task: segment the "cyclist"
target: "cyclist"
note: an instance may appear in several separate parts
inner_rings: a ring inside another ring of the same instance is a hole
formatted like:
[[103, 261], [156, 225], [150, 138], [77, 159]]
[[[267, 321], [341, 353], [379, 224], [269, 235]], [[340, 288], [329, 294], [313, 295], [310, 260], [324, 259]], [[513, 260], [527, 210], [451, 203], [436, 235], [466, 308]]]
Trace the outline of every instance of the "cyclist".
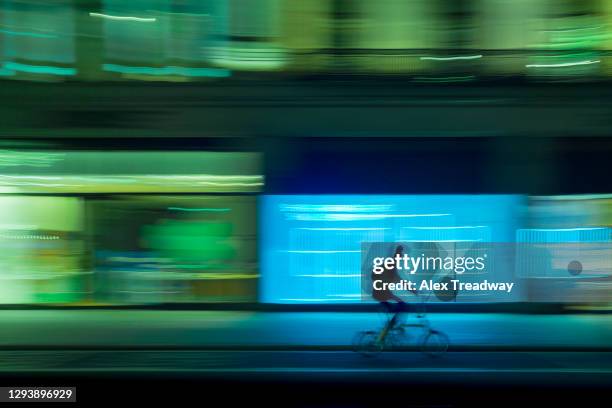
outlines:
[[[402, 299], [389, 290], [386, 284], [383, 290], [372, 290], [372, 297], [381, 304], [388, 313], [393, 315], [380, 333], [377, 340], [379, 343], [383, 342], [388, 332], [394, 328], [399, 318], [401, 313], [408, 311], [408, 304]], [[398, 283], [401, 279], [395, 266], [390, 268], [387, 268], [379, 275], [372, 274], [372, 279], [380, 280], [384, 283]], [[404, 247], [399, 244], [395, 250], [394, 257], [398, 255], [403, 256]]]

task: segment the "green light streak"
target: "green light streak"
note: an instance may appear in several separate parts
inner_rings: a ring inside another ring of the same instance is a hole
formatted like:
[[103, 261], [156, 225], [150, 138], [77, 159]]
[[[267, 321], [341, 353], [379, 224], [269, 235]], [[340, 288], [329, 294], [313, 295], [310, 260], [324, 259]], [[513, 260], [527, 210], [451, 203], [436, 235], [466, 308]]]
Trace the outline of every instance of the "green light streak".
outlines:
[[6, 30], [0, 30], [0, 33], [13, 36], [23, 36], [37, 38], [52, 39], [57, 37], [56, 35], [27, 32], [21, 32]]
[[109, 15], [100, 13], [90, 12], [88, 16], [107, 19], [112, 20], [121, 21], [144, 22], [154, 22], [158, 20], [155, 18], [148, 18], [129, 16], [121, 16]]
[[212, 68], [193, 68], [174, 66], [158, 67], [160, 68], [150, 67], [133, 67], [115, 64], [104, 64], [102, 68], [106, 71], [127, 74], [136, 74], [160, 76], [175, 75], [190, 77], [208, 77], [223, 78], [231, 76], [231, 71], [226, 69]]
[[24, 64], [13, 62], [7, 62], [4, 64], [4, 68], [10, 70], [38, 74], [46, 74], [62, 76], [71, 76], [76, 75], [77, 71], [75, 68], [69, 68], [49, 66], [38, 66], [34, 65]]
[[598, 60], [590, 60], [586, 61], [582, 61], [570, 63], [545, 64], [529, 64], [525, 66], [528, 68], [548, 68], [567, 67], [584, 65], [588, 65], [595, 64], [601, 62]]
[[168, 207], [169, 210], [177, 211], [196, 212], [228, 212], [232, 210], [229, 208], [195, 208], [173, 207]]
[[464, 60], [470, 60], [479, 59], [483, 57], [483, 55], [474, 55], [472, 56], [465, 56], [443, 57], [420, 57], [420, 60], [445, 61]]
[[16, 74], [16, 72], [12, 70], [9, 70], [5, 68], [2, 66], [0, 66], [0, 76], [12, 76]]
[[475, 75], [468, 75], [466, 76], [458, 76], [438, 77], [434, 77], [430, 78], [424, 77], [415, 78], [415, 81], [420, 82], [459, 82], [470, 81], [475, 79]]

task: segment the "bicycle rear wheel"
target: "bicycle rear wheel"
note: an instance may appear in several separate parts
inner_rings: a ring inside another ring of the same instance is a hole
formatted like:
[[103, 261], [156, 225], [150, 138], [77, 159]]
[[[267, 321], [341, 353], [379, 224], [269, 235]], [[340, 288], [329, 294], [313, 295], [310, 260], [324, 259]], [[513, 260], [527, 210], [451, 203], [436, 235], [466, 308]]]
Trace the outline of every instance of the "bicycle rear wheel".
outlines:
[[421, 351], [426, 354], [430, 356], [435, 357], [439, 356], [447, 352], [449, 345], [449, 339], [447, 335], [439, 331], [435, 330], [429, 330], [425, 335], [421, 344]]

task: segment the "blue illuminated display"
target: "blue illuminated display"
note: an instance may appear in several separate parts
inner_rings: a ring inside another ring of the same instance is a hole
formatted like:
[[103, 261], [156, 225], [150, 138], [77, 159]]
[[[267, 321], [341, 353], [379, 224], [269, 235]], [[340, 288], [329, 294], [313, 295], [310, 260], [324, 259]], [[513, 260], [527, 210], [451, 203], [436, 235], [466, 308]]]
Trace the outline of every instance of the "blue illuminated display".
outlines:
[[514, 242], [517, 229], [521, 227], [524, 197], [513, 195], [423, 195], [419, 196], [383, 195], [298, 195], [276, 196], [269, 195], [260, 197], [260, 259], [261, 265], [260, 300], [266, 303], [349, 303], [360, 302], [360, 251], [362, 242], [430, 241], [465, 242], [474, 241], [508, 243]]

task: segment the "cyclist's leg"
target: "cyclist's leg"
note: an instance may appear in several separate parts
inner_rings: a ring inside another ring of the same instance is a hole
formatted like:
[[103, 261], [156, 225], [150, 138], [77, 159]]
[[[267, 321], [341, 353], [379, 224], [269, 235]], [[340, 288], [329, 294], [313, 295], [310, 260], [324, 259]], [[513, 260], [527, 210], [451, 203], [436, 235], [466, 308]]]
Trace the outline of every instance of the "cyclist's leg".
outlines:
[[396, 320], [395, 325], [401, 325], [403, 322], [403, 316], [407, 315], [407, 314], [411, 309], [409, 303], [402, 301], [398, 303], [397, 307]]
[[401, 318], [401, 314], [407, 312], [408, 310], [408, 304], [402, 300], [398, 299], [397, 303], [394, 305], [393, 310], [394, 315], [393, 316], [389, 323], [389, 329], [387, 330], [390, 330], [395, 327], [395, 326]]
[[[383, 342], [387, 334], [391, 328], [392, 326], [392, 322], [393, 318], [389, 319], [388, 319], [385, 325], [382, 330], [381, 330], [377, 339], [377, 343]], [[380, 303], [383, 307], [386, 314], [392, 314], [394, 313], [394, 309], [393, 304], [388, 301], [381, 301]]]

